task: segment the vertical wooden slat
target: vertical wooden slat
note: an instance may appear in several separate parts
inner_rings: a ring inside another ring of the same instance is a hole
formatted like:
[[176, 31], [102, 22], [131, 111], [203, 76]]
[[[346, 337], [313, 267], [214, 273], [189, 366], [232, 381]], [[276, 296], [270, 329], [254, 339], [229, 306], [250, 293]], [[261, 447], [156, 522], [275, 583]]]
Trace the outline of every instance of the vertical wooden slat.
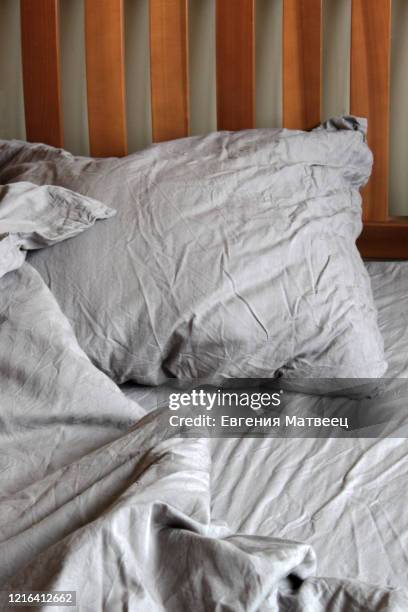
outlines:
[[368, 118], [368, 142], [374, 154], [374, 162], [373, 173], [369, 183], [363, 192], [364, 202], [364, 220], [382, 221], [388, 218], [389, 143], [390, 87], [391, 31], [391, 0], [353, 0], [352, 11], [351, 87], [351, 114]]
[[322, 94], [322, 0], [284, 0], [283, 51], [283, 121], [286, 128], [307, 130], [317, 126], [321, 120]]
[[59, 23], [59, 0], [21, 0], [21, 31], [26, 136], [29, 141], [42, 142], [59, 147], [63, 146], [63, 127], [61, 93], [60, 46]]
[[122, 156], [127, 154], [126, 104], [125, 95], [125, 60], [124, 37], [124, 13], [123, 0], [86, 0], [85, 7], [86, 53], [89, 133], [91, 154], [98, 157], [109, 156]]
[[217, 0], [216, 11], [216, 50], [217, 82], [217, 121], [218, 129], [225, 130], [239, 130], [255, 127], [255, 13], [254, 0]]
[[189, 85], [188, 62], [188, 5], [187, 0], [150, 0], [150, 27], [151, 73], [152, 121], [153, 141], [158, 142], [187, 136], [189, 132]]

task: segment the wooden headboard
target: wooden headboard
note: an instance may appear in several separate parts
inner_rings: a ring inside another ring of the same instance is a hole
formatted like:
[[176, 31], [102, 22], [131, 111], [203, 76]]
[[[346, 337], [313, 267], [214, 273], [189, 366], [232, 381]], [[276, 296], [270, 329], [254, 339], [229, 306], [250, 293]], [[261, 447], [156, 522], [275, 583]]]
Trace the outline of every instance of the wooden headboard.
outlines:
[[[351, 65], [351, 113], [369, 118], [369, 141], [375, 160], [372, 178], [364, 191], [364, 230], [358, 244], [364, 257], [384, 259], [408, 259], [408, 219], [389, 217], [389, 143], [391, 20], [392, 0], [352, 0]], [[88, 113], [91, 155], [97, 156], [124, 156], [127, 152], [124, 28], [124, 0], [85, 0], [85, 24]], [[61, 99], [60, 35], [59, 28], [59, 0], [21, 0], [21, 16], [24, 95], [27, 139], [63, 147], [63, 116]], [[189, 132], [188, 6], [188, 0], [150, 0], [150, 37], [152, 117], [153, 142], [188, 136]], [[217, 119], [218, 129], [235, 130], [255, 127], [255, 0], [216, 0]], [[284, 0], [283, 27], [283, 116], [285, 128], [310, 129], [320, 122], [322, 107], [322, 24], [323, 0]]]

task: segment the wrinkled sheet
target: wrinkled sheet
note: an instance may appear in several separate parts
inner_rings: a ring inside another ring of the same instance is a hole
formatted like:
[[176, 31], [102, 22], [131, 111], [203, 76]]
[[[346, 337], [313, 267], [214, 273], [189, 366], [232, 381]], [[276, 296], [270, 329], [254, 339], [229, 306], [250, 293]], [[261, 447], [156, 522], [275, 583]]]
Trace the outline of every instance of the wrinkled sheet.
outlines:
[[[336, 592], [338, 579], [346, 577], [392, 588], [406, 589], [408, 584], [408, 515], [406, 511], [406, 493], [408, 486], [408, 441], [404, 437], [381, 440], [364, 438], [366, 432], [362, 430], [358, 439], [212, 439], [212, 515], [227, 522], [234, 530], [261, 535], [285, 537], [312, 544], [317, 556], [317, 574], [335, 578], [331, 588]], [[408, 262], [368, 262], [367, 267], [379, 316], [379, 324], [384, 340], [390, 376], [408, 378]], [[165, 404], [166, 390], [129, 386], [122, 387], [127, 395], [136, 399], [147, 409]], [[299, 395], [298, 400], [310, 409], [312, 398]], [[315, 603], [311, 610], [320, 609]], [[315, 398], [315, 406], [322, 400]], [[336, 597], [342, 597], [340, 588]]]
[[121, 159], [75, 157], [67, 152], [44, 145], [0, 140], [0, 182], [28, 180], [35, 182], [59, 184], [102, 201], [118, 210], [115, 218], [85, 234], [54, 247], [52, 256], [44, 250], [31, 256], [30, 261], [46, 281], [75, 330], [79, 343], [93, 362], [116, 381], [158, 385], [173, 377], [183, 380], [206, 379], [219, 384], [233, 378], [270, 378], [278, 376], [304, 384], [320, 386], [316, 379], [330, 379], [330, 386], [342, 386], [340, 378], [375, 378], [384, 374], [387, 368], [368, 277], [354, 242], [361, 231], [361, 188], [371, 175], [372, 155], [365, 141], [366, 120], [347, 118], [332, 121], [311, 132], [265, 129], [216, 133], [161, 143]]
[[25, 251], [40, 249], [73, 237], [91, 227], [97, 219], [105, 219], [113, 216], [116, 212], [102, 203], [57, 186], [47, 185], [39, 186], [29, 182], [19, 182], [0, 186], [0, 278], [8, 272], [19, 268], [25, 260]]
[[[138, 612], [145, 610], [187, 611], [212, 610], [302, 610], [313, 611], [407, 610], [406, 592], [368, 585], [341, 577], [321, 578], [317, 575], [315, 554], [309, 543], [299, 543], [287, 535], [286, 523], [291, 524], [291, 515], [285, 517], [288, 495], [281, 491], [270, 508], [269, 524], [281, 525], [273, 537], [261, 537], [267, 530], [248, 524], [249, 535], [242, 534], [247, 500], [240, 495], [223, 500], [229, 512], [234, 505], [236, 533], [225, 524], [220, 493], [238, 489], [224, 455], [216, 481], [211, 466], [210, 445], [208, 439], [181, 439], [174, 428], [170, 431], [164, 410], [156, 410], [146, 415], [139, 405], [126, 398], [116, 385], [92, 365], [79, 346], [68, 323], [40, 277], [27, 263], [21, 268], [0, 279], [0, 586], [2, 590], [77, 590], [79, 602], [77, 609], [86, 612], [128, 610]], [[283, 466], [271, 457], [268, 467], [278, 473]], [[286, 469], [296, 460], [293, 454]]]

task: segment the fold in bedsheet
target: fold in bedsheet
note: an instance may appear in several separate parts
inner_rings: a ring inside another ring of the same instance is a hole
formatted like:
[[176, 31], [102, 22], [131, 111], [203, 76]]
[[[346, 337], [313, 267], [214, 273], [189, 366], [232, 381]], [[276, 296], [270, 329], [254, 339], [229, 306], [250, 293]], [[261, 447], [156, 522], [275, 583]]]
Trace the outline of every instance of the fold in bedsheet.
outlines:
[[[214, 521], [211, 506], [213, 489], [209, 440], [179, 438], [179, 431], [169, 427], [165, 409], [147, 414], [135, 403], [125, 397], [115, 384], [95, 368], [79, 347], [70, 326], [38, 274], [27, 263], [23, 267], [0, 280], [0, 425], [0, 586], [2, 590], [76, 590], [81, 612], [130, 610], [202, 611], [331, 610], [338, 612], [369, 610], [399, 611], [408, 601], [403, 591], [375, 588], [348, 580], [316, 578], [316, 558], [311, 545], [286, 537], [284, 528], [274, 537], [262, 537], [262, 530], [248, 535], [233, 532], [221, 521]], [[271, 516], [278, 517], [284, 496], [271, 510]]]
[[[289, 600], [287, 611], [361, 610], [361, 588], [353, 579], [385, 587], [383, 605], [386, 610], [395, 588], [406, 589], [408, 584], [408, 522], [405, 491], [408, 485], [408, 441], [404, 439], [365, 439], [363, 430], [360, 439], [223, 439], [211, 441], [212, 515], [214, 519], [224, 520], [233, 531], [297, 540], [312, 545], [317, 557], [317, 576], [331, 576], [330, 580], [308, 579], [296, 594], [296, 600]], [[371, 262], [366, 264], [370, 276], [391, 376], [408, 377], [408, 262]], [[128, 396], [138, 400], [147, 410], [164, 405], [167, 395], [166, 390], [127, 385], [122, 388]], [[366, 610], [374, 610], [376, 604], [367, 597]], [[348, 587], [344, 589], [344, 578], [349, 578]], [[400, 609], [406, 611], [408, 606], [405, 602]], [[311, 397], [307, 404], [310, 410]]]
[[[212, 512], [214, 517], [223, 517], [233, 530], [298, 540], [312, 545], [317, 557], [317, 575], [333, 577], [326, 591], [333, 591], [333, 601], [341, 601], [345, 596], [337, 581], [346, 577], [388, 587], [406, 589], [408, 584], [408, 517], [406, 511], [406, 492], [408, 484], [408, 439], [365, 439], [363, 430], [360, 439], [224, 440], [212, 440]], [[408, 377], [408, 262], [369, 262], [367, 266], [379, 315], [379, 323], [392, 376]], [[303, 603], [320, 591], [322, 584], [311, 586], [313, 580], [304, 591]], [[294, 607], [289, 610], [337, 610], [333, 607]], [[359, 597], [350, 597], [349, 610]], [[368, 610], [375, 608], [367, 604]], [[408, 609], [406, 603], [401, 609]]]

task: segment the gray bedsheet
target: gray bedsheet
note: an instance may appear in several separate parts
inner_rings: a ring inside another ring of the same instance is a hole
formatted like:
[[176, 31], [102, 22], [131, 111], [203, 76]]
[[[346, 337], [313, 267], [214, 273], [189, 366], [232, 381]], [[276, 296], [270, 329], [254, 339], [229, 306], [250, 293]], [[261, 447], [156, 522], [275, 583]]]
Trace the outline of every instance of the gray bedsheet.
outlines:
[[[408, 440], [399, 437], [380, 440], [365, 438], [363, 430], [359, 439], [216, 439], [211, 441], [212, 461], [212, 517], [226, 521], [233, 530], [254, 534], [284, 537], [311, 544], [317, 554], [317, 575], [356, 579], [376, 585], [405, 589], [408, 584], [408, 516], [406, 510], [406, 493], [408, 486]], [[366, 264], [369, 272], [390, 368], [389, 375], [395, 377], [408, 377], [408, 262], [371, 262]], [[129, 385], [124, 387], [125, 393], [139, 400], [146, 409], [164, 404], [166, 391]], [[304, 398], [309, 410], [312, 400]]]
[[[389, 588], [391, 571], [386, 572], [370, 585], [354, 579], [353, 567], [361, 565], [364, 554], [359, 542], [366, 542], [372, 533], [381, 533], [393, 571], [406, 561], [403, 553], [407, 532], [397, 507], [398, 494], [404, 484], [405, 442], [389, 441], [377, 452], [375, 442], [366, 453], [363, 445], [348, 454], [347, 472], [341, 474], [336, 462], [346, 467], [347, 449], [337, 453], [327, 452], [326, 441], [317, 453], [313, 443], [290, 441], [221, 441], [212, 448], [208, 439], [182, 439], [174, 428], [170, 431], [165, 409], [147, 413], [93, 366], [79, 347], [70, 326], [38, 274], [28, 264], [0, 279], [0, 586], [1, 590], [77, 590], [78, 609], [85, 612], [214, 610], [338, 612], [372, 610], [407, 611], [408, 596], [404, 588]], [[352, 530], [333, 528], [344, 523], [351, 490], [371, 521], [365, 524], [356, 520]], [[339, 547], [339, 540], [351, 565], [340, 564], [335, 572], [322, 579], [326, 556]], [[386, 496], [392, 506], [383, 507], [379, 494], [382, 489], [395, 492]], [[316, 568], [316, 555], [308, 540], [317, 546], [321, 555]], [[316, 478], [316, 466], [324, 467]], [[311, 493], [317, 494], [310, 506]]]

